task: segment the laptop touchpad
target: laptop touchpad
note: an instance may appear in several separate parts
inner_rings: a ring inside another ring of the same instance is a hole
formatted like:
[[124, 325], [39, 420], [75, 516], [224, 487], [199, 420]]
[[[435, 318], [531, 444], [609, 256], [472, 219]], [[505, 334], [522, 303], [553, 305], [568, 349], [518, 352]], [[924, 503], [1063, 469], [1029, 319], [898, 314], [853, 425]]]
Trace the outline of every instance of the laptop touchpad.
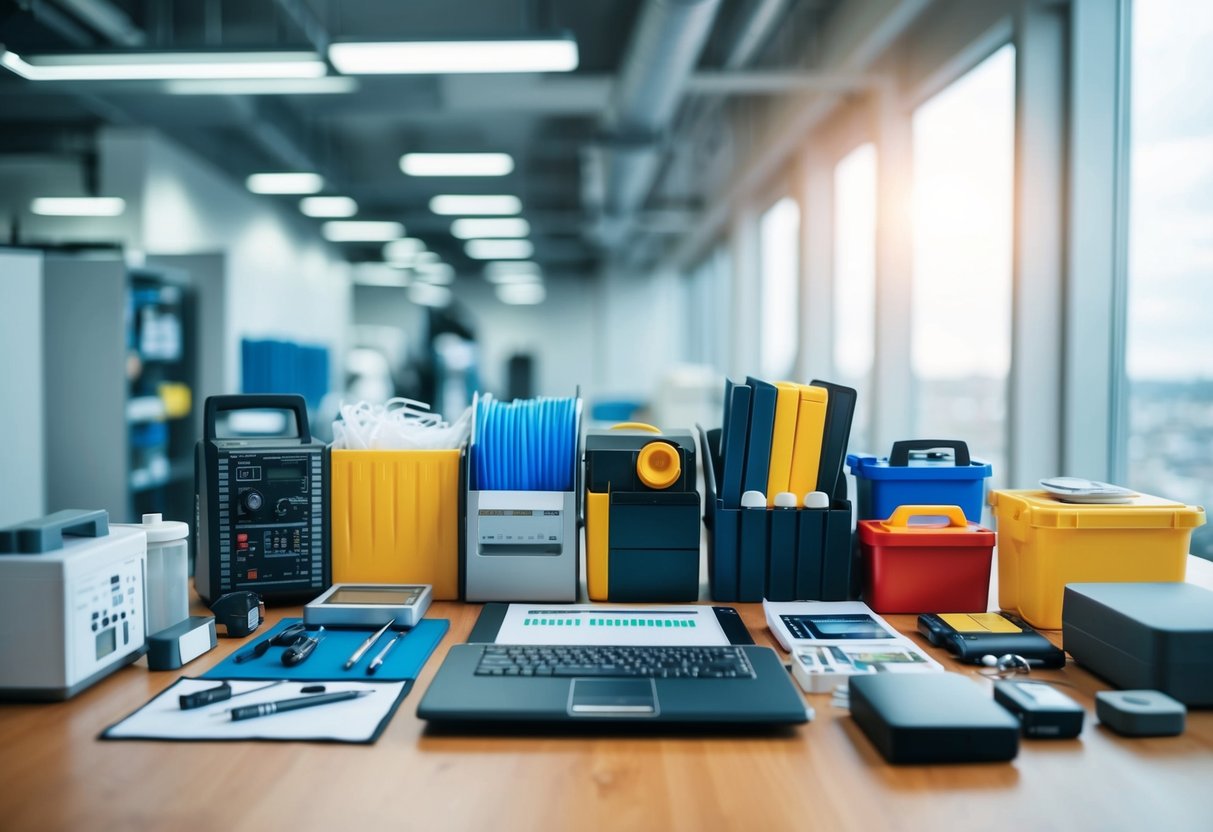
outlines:
[[652, 679], [574, 679], [571, 684], [568, 710], [571, 716], [653, 716], [657, 714], [657, 696]]

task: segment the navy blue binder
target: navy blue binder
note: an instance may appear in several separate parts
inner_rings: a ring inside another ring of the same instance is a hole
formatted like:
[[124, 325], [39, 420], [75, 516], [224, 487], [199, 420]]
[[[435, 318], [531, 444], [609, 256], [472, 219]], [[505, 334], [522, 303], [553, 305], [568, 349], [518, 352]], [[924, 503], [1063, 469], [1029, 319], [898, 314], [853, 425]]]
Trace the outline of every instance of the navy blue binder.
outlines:
[[745, 467], [752, 392], [750, 387], [727, 380], [724, 418], [722, 434], [722, 476], [719, 497], [727, 508], [739, 508]]
[[777, 388], [771, 384], [753, 377], [747, 377], [747, 385], [753, 390], [746, 463], [743, 481], [745, 491], [753, 490], [765, 493], [768, 486], [770, 459], [777, 395]]

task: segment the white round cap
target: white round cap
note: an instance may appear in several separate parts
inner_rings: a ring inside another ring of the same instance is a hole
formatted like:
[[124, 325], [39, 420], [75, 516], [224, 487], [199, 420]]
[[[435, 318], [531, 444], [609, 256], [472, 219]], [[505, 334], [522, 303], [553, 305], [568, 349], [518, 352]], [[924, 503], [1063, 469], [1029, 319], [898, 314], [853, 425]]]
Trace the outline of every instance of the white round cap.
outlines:
[[744, 492], [741, 498], [741, 506], [744, 508], [766, 508], [767, 504], [766, 498], [762, 491], [751, 490]]
[[189, 526], [186, 522], [174, 521], [165, 521], [160, 513], [143, 514], [141, 524], [130, 524], [134, 527], [140, 528], [146, 532], [149, 543], [163, 543], [188, 538], [189, 534]]
[[791, 508], [796, 509], [799, 505], [799, 501], [796, 495], [791, 492], [780, 492], [775, 495], [774, 501], [775, 507], [786, 508]]
[[825, 492], [817, 491], [806, 493], [804, 500], [804, 508], [824, 509], [829, 508], [830, 502], [829, 497]]

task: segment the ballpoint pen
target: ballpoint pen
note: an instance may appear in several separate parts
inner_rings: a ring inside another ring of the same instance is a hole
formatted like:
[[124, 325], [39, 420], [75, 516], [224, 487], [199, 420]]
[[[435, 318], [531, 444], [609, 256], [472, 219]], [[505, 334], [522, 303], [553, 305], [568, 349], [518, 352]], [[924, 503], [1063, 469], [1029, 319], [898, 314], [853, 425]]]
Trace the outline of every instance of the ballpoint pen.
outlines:
[[370, 648], [393, 624], [395, 619], [393, 618], [386, 623], [382, 628], [367, 638], [357, 650], [349, 657], [344, 666], [344, 670], [350, 670], [363, 656]]
[[231, 710], [231, 721], [237, 721], [249, 719], [348, 700], [370, 695], [374, 691], [347, 691], [325, 694], [320, 694], [239, 707]]
[[366, 670], [367, 675], [374, 675], [378, 669], [384, 662], [388, 654], [398, 641], [402, 639], [405, 633], [401, 632], [397, 632], [394, 637], [385, 646], [373, 659]]

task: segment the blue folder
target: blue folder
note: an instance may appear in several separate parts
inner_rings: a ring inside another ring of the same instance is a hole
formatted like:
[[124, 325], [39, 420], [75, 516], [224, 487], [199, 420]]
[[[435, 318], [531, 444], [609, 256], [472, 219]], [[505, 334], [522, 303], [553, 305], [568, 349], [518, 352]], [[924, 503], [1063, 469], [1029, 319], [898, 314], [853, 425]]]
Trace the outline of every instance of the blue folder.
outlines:
[[286, 618], [266, 633], [257, 633], [219, 664], [204, 674], [202, 678], [254, 680], [261, 679], [309, 681], [361, 680], [366, 681], [401, 681], [415, 679], [424, 665], [449, 628], [448, 620], [424, 618], [393, 647], [382, 665], [373, 676], [366, 675], [366, 667], [391, 639], [394, 631], [388, 631], [364, 655], [354, 667], [346, 672], [343, 665], [373, 631], [365, 629], [338, 629], [326, 627], [323, 637], [312, 655], [299, 665], [286, 668], [280, 658], [286, 647], [272, 647], [262, 656], [242, 664], [236, 664], [234, 657], [251, 649], [254, 644], [272, 636], [302, 619]]
[[765, 495], [768, 487], [771, 449], [778, 389], [771, 384], [752, 377], [747, 377], [747, 385], [753, 390], [744, 479], [744, 490], [760, 491]]
[[739, 508], [746, 459], [747, 441], [750, 419], [751, 387], [726, 381], [725, 413], [721, 439], [722, 475], [720, 479], [718, 496], [727, 508]]

